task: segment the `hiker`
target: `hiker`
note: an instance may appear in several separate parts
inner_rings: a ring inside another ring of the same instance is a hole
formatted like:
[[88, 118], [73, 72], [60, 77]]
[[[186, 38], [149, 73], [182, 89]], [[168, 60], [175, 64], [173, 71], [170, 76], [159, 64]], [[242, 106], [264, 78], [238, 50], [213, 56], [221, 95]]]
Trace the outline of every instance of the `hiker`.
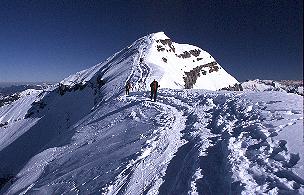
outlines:
[[125, 87], [126, 91], [126, 95], [130, 95], [129, 94], [131, 88], [131, 86], [130, 82], [127, 82], [126, 86]]
[[152, 100], [154, 96], [154, 101], [156, 101], [157, 93], [158, 86], [159, 87], [161, 86], [157, 84], [159, 83], [154, 79], [154, 81], [150, 84], [151, 90], [151, 100]]

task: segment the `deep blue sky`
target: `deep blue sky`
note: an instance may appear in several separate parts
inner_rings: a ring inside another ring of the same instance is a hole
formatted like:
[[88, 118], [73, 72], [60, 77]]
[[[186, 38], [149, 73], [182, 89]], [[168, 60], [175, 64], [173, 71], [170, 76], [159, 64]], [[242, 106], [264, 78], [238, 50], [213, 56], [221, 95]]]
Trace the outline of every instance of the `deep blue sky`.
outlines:
[[154, 0], [122, 1], [65, 0], [59, 1], [0, 0], [0, 81], [58, 81], [71, 74], [101, 62], [114, 53], [130, 44], [138, 38], [154, 32], [163, 31], [174, 41], [180, 43], [187, 43], [198, 46], [207, 51], [231, 74], [241, 81], [254, 78], [269, 79], [303, 79], [303, 0], [275, 0], [257, 1], [253, 0], [235, 1], [186, 1], [174, 0], [158, 1]]

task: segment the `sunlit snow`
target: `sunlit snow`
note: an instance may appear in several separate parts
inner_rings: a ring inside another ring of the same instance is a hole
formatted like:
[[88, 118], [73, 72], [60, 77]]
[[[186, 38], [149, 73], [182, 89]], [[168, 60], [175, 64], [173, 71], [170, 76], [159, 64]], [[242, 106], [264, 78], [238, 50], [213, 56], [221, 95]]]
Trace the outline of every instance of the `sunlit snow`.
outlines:
[[[202, 49], [199, 55], [202, 59], [198, 61], [192, 57], [184, 58], [176, 57], [175, 52], [157, 51], [157, 40], [170, 39], [161, 32], [138, 39], [130, 46], [118, 52], [104, 62], [93, 67], [70, 76], [47, 90], [30, 90], [23, 92], [20, 98], [8, 105], [0, 107], [0, 123], [8, 122], [0, 128], [0, 178], [9, 178], [0, 190], [0, 194], [181, 194], [304, 194], [303, 96], [277, 91], [254, 92], [249, 90], [236, 92], [214, 91], [238, 82], [222, 68], [198, 77], [192, 89], [184, 89], [184, 74], [201, 64], [208, 64], [215, 59]], [[150, 100], [149, 85], [155, 78], [161, 85], [156, 103]], [[177, 54], [199, 48], [185, 44], [172, 43]], [[125, 81], [131, 81], [133, 88], [129, 96], [124, 95]], [[162, 58], [168, 59], [166, 63]]]

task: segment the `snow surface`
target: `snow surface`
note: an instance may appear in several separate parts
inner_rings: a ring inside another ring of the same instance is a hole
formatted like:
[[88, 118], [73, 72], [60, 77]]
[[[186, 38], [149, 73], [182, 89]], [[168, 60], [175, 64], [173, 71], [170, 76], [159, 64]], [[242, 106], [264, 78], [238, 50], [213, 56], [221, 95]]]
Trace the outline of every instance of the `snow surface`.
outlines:
[[245, 93], [229, 93], [194, 90], [181, 91], [168, 89], [160, 91], [159, 102], [151, 102], [144, 92], [135, 92], [127, 97], [122, 95], [108, 102], [103, 106], [92, 112], [74, 125], [68, 131], [51, 140], [61, 147], [51, 147], [35, 155], [16, 176], [15, 181], [10, 185], [5, 187], [7, 194], [21, 193], [25, 189], [27, 193], [52, 194], [78, 193], [83, 194], [101, 193], [108, 194], [140, 194], [144, 191], [148, 194], [179, 194], [196, 193], [213, 194], [226, 192], [247, 194], [264, 193], [304, 193], [303, 162], [303, 118], [302, 97], [279, 92]]
[[[69, 76], [61, 82], [63, 85], [72, 86], [76, 84], [84, 84], [91, 81], [94, 76], [101, 75], [109, 69], [113, 71], [113, 66], [126, 69], [131, 67], [132, 69], [128, 79], [137, 89], [144, 90], [149, 90], [149, 85], [155, 78], [159, 83], [161, 88], [183, 89], [185, 84], [183, 78], [185, 76], [185, 72], [189, 71], [200, 65], [207, 64], [211, 62], [215, 62], [215, 59], [207, 52], [195, 46], [184, 44], [179, 44], [172, 41], [172, 45], [175, 49], [175, 52], [171, 51], [169, 45], [163, 45], [156, 41], [171, 39], [162, 32], [158, 32], [141, 38], [136, 41], [130, 46], [113, 55], [104, 62], [96, 65], [90, 68]], [[219, 71], [199, 76], [193, 88], [196, 89], [200, 89], [217, 90], [239, 82], [224, 70], [219, 64]], [[190, 58], [182, 58], [176, 56], [186, 51], [195, 50], [196, 48], [201, 53], [196, 57], [192, 55]], [[157, 45], [160, 45], [166, 49], [163, 51], [157, 51]], [[167, 62], [163, 62], [163, 58], [167, 58]], [[203, 69], [208, 72], [208, 67]], [[107, 80], [107, 79], [104, 75], [102, 79]], [[202, 58], [198, 62], [197, 58]], [[120, 64], [124, 64], [126, 66], [121, 66]], [[142, 80], [144, 78], [147, 80]]]
[[[162, 56], [153, 55], [153, 40], [166, 39], [165, 33], [156, 33], [139, 39], [130, 46], [117, 53], [104, 62], [64, 79], [61, 83], [70, 88], [60, 95], [58, 86], [46, 91], [32, 91], [11, 104], [0, 108], [2, 122], [9, 121], [8, 125], [0, 127], [0, 144], [0, 177], [13, 176], [0, 190], [0, 194], [177, 194], [304, 194], [303, 96], [276, 91], [262, 92], [246, 91], [242, 92], [212, 91], [200, 89], [192, 89], [184, 90], [180, 72], [159, 63]], [[150, 101], [149, 82], [157, 78], [163, 86], [181, 89], [160, 88], [157, 102]], [[133, 82], [133, 89], [128, 97], [124, 95], [124, 86], [127, 80]], [[174, 44], [177, 51], [194, 47]], [[222, 85], [215, 84], [208, 89], [214, 89]], [[170, 71], [174, 71], [175, 78], [169, 76]], [[97, 83], [100, 77], [106, 84]], [[81, 90], [76, 84], [86, 85]], [[197, 82], [197, 87], [204, 85]], [[220, 81], [226, 84], [231, 82]]]
[[265, 80], [261, 80], [257, 79], [255, 80], [251, 80], [244, 82], [241, 84], [243, 88], [244, 91], [255, 91], [259, 92], [266, 91], [278, 91], [292, 93], [298, 94], [303, 96], [303, 81], [281, 81]]
[[[156, 74], [148, 80], [148, 83], [152, 82], [152, 78], [153, 79], [159, 80], [160, 86], [163, 88], [182, 89], [184, 85], [184, 79], [183, 81], [184, 72], [187, 71], [187, 72], [200, 65], [207, 64], [216, 60], [210, 54], [195, 46], [190, 45], [186, 44], [179, 44], [174, 42], [171, 44], [175, 47], [175, 52], [169, 52], [165, 51], [157, 52], [157, 44], [156, 40], [165, 39], [170, 39], [162, 32], [152, 34], [150, 39], [154, 40], [151, 45], [149, 45], [148, 51], [144, 62], [150, 67], [152, 68], [152, 72], [160, 72], [159, 69], [162, 71], [162, 75]], [[219, 66], [220, 68], [218, 72], [214, 72], [209, 74], [200, 76], [197, 81], [193, 88], [196, 89], [202, 89], [217, 90], [239, 82], [236, 79], [226, 72], [223, 68]], [[185, 58], [185, 59], [177, 57], [175, 54], [180, 54], [186, 51], [194, 50], [195, 49], [202, 51], [197, 57], [192, 56], [189, 58]], [[162, 60], [163, 57], [167, 59], [167, 63]], [[171, 48], [167, 45], [164, 47], [169, 50]], [[202, 60], [198, 61], [195, 59], [202, 58]]]

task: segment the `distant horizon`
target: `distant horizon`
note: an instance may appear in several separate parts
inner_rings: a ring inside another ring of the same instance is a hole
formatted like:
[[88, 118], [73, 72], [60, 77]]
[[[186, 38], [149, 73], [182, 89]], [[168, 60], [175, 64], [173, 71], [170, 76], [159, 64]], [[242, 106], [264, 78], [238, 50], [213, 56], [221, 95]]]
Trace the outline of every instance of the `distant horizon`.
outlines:
[[29, 84], [44, 83], [57, 83], [61, 81], [2, 81], [4, 82], [0, 81], [0, 84]]
[[185, 1], [168, 0], [164, 1], [116, 1], [34, 1], [2, 0], [0, 4], [0, 44], [0, 82], [37, 82], [50, 81], [59, 82], [70, 75], [104, 61], [110, 56], [128, 46], [141, 37], [153, 33], [162, 31], [176, 43], [185, 43], [196, 46], [210, 53], [227, 72], [240, 81], [259, 79], [266, 80], [303, 80], [303, 0], [290, 1], [279, 0], [261, 1], [199, 1], [195, 0]]
[[44, 81], [38, 82], [40, 81], [34, 82], [28, 82], [30, 81], [24, 82], [1, 82], [0, 80], [0, 88], [2, 88], [14, 86], [27, 85], [27, 84], [30, 85], [40, 84], [44, 83], [51, 84], [55, 84], [59, 82]]
[[[61, 80], [57, 81], [11, 81], [13, 82], [9, 81], [0, 81], [0, 87], [4, 85], [12, 86], [16, 84], [20, 85], [27, 84], [39, 84], [43, 83], [54, 84], [59, 83]], [[247, 79], [250, 80], [265, 80], [282, 81], [303, 81], [303, 79], [280, 79], [282, 80], [267, 79], [256, 78], [254, 79]], [[240, 82], [244, 82], [247, 80], [237, 80]]]

